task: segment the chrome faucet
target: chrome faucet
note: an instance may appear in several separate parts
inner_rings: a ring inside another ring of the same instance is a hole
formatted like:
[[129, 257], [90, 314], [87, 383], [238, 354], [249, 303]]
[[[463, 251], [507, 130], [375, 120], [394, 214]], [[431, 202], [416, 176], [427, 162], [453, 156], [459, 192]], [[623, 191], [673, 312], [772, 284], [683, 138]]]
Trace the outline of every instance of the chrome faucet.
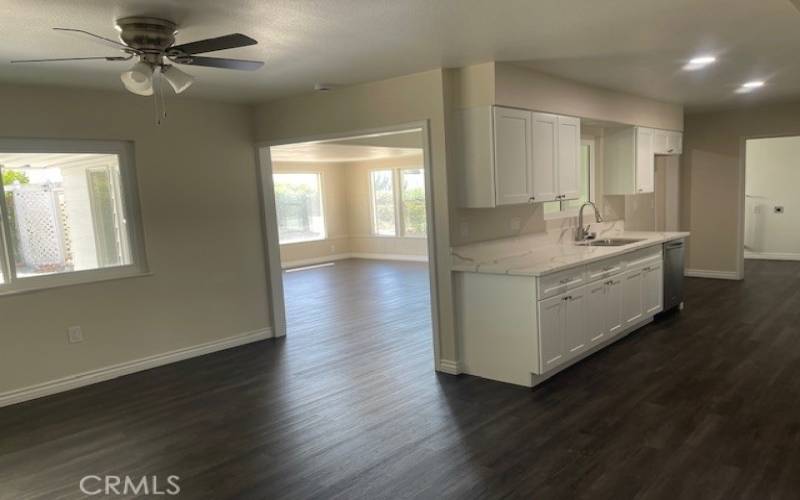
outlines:
[[590, 223], [584, 227], [583, 220], [583, 209], [589, 204], [594, 210], [596, 223], [604, 222], [595, 204], [592, 201], [588, 201], [580, 207], [578, 215], [578, 227], [576, 231], [575, 241], [582, 241], [593, 238], [593, 234], [589, 232]]

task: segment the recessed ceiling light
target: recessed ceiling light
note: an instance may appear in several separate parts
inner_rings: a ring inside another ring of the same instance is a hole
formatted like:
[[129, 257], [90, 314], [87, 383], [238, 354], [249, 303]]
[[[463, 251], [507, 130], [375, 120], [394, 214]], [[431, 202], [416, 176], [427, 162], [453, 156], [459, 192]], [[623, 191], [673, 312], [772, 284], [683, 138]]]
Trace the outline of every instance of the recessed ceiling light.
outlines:
[[757, 81], [752, 81], [744, 83], [741, 88], [752, 89], [764, 86], [765, 82], [764, 81], [756, 80]]
[[688, 64], [695, 65], [707, 65], [715, 62], [716, 58], [713, 56], [700, 56], [702, 57], [697, 57], [690, 60]]
[[683, 70], [695, 70], [703, 68], [717, 61], [715, 56], [699, 56], [691, 59], [688, 63], [684, 65]]

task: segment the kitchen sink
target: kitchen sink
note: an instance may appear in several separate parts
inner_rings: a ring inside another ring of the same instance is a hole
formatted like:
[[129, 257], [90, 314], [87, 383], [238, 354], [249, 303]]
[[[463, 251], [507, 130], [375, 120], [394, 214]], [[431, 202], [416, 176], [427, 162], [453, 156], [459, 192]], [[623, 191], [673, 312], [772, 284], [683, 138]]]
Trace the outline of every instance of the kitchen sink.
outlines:
[[610, 238], [608, 239], [603, 239], [589, 240], [577, 243], [577, 245], [586, 246], [609, 247], [613, 247], [622, 246], [639, 242], [646, 240], [642, 239], [620, 238]]

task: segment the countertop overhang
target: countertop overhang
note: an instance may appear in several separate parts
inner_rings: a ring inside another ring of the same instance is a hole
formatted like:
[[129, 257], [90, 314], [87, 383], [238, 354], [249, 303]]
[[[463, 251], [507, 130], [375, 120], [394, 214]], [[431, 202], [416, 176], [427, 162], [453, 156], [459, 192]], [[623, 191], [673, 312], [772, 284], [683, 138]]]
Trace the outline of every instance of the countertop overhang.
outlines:
[[524, 276], [541, 276], [621, 255], [645, 248], [663, 244], [669, 241], [684, 239], [691, 235], [687, 232], [655, 232], [619, 231], [612, 234], [605, 234], [601, 237], [641, 239], [642, 241], [615, 247], [595, 247], [577, 244], [573, 242], [551, 243], [526, 249], [519, 249], [522, 238], [509, 240], [509, 253], [496, 252], [492, 255], [478, 255], [482, 252], [470, 252], [461, 247], [452, 249], [452, 258], [451, 271]]

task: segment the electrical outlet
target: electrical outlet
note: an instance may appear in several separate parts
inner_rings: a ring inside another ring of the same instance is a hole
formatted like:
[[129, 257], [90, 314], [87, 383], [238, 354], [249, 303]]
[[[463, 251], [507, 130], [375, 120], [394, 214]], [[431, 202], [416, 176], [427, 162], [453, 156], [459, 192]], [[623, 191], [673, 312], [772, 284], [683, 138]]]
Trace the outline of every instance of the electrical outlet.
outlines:
[[518, 217], [513, 217], [512, 219], [511, 217], [509, 224], [510, 230], [515, 231], [516, 231], [520, 230], [521, 226], [521, 219]]
[[469, 234], [469, 225], [467, 221], [462, 221], [460, 224], [460, 235], [463, 237], [467, 237]]
[[79, 326], [68, 327], [68, 343], [72, 344], [77, 343], [83, 342], [84, 338], [83, 337], [82, 328]]
[[336, 248], [335, 244], [331, 244], [330, 247], [330, 253], [333, 254], [336, 252]]

